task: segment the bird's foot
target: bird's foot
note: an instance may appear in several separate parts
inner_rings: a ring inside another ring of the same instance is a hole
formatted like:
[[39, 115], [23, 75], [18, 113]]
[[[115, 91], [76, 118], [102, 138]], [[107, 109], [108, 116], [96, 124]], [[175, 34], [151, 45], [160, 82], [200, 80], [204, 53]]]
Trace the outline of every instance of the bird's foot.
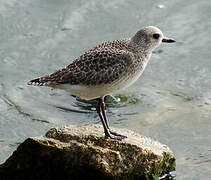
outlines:
[[110, 131], [111, 134], [115, 136], [119, 136], [123, 138], [121, 139], [127, 138], [127, 136], [122, 135], [112, 131]]
[[111, 138], [112, 139], [121, 140], [127, 138], [127, 136], [121, 135], [115, 132], [109, 131], [106, 133], [105, 132], [105, 136]]

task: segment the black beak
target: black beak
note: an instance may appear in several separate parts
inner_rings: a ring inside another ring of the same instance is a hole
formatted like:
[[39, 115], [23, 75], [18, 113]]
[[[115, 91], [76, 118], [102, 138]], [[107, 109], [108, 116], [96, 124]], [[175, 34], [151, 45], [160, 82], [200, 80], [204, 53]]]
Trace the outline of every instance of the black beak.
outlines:
[[170, 38], [165, 37], [162, 39], [162, 42], [171, 43], [177, 42], [175, 40]]

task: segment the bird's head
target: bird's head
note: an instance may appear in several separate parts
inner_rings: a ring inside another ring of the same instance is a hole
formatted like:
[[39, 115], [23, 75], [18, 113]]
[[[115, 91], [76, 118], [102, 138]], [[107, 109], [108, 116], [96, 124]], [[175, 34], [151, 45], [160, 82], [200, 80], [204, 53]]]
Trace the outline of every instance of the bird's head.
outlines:
[[175, 40], [170, 38], [164, 37], [163, 33], [162, 32], [159, 28], [152, 26], [148, 26], [140, 30], [132, 37], [131, 42], [134, 43], [141, 48], [142, 47], [144, 51], [148, 50], [151, 51], [155, 49], [157, 47], [163, 42], [167, 43], [171, 43], [176, 42]]

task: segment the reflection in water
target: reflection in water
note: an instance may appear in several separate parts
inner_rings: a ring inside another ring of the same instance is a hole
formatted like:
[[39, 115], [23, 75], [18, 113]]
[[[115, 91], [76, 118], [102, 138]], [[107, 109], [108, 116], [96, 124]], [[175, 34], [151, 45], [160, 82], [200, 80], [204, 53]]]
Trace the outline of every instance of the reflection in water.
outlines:
[[[61, 106], [55, 106], [58, 108], [64, 111], [67, 111], [79, 113], [88, 113], [92, 112], [96, 110], [96, 108], [98, 101], [97, 99], [89, 100], [84, 100], [77, 97], [75, 97], [76, 100], [72, 106], [72, 107], [76, 107], [75, 109], [71, 108], [64, 107], [60, 105]], [[78, 108], [81, 110], [76, 109]]]
[[[139, 97], [135, 95], [130, 95], [118, 94], [114, 96], [113, 95], [109, 95], [105, 97], [106, 108], [110, 108], [110, 107], [114, 108], [118, 108], [127, 106], [137, 104], [140, 102]], [[81, 109], [81, 110], [74, 109], [68, 108], [61, 106], [56, 106], [56, 107], [65, 111], [69, 111], [81, 113], [87, 113], [91, 112], [96, 111], [96, 107], [98, 103], [98, 99], [87, 100], [81, 99], [77, 97], [75, 97], [76, 100], [72, 106], [77, 108], [77, 107]], [[126, 115], [130, 115], [135, 113], [131, 113], [125, 112]]]
[[81, 99], [77, 97], [76, 98], [75, 106], [77, 106], [81, 109], [91, 111], [96, 111], [96, 108], [98, 104], [98, 99], [86, 100]]

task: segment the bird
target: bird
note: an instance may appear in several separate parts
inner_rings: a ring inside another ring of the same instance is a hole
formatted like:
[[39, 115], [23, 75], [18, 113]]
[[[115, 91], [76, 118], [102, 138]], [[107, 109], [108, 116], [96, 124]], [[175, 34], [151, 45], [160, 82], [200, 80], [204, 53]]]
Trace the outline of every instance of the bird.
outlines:
[[162, 43], [172, 43], [176, 42], [174, 39], [165, 37], [160, 29], [154, 26], [147, 26], [137, 31], [131, 38], [127, 38], [104, 42], [90, 49], [78, 57], [70, 64], [52, 73], [29, 81], [26, 84], [36, 86], [46, 86], [57, 89], [61, 89], [81, 99], [88, 100], [96, 99], [97, 101], [96, 110], [99, 116], [103, 126], [105, 137], [108, 137], [112, 139], [121, 140], [128, 137], [112, 131], [109, 126], [105, 108], [105, 97], [117, 91], [128, 87], [134, 83], [142, 74], [152, 54], [152, 51]]

